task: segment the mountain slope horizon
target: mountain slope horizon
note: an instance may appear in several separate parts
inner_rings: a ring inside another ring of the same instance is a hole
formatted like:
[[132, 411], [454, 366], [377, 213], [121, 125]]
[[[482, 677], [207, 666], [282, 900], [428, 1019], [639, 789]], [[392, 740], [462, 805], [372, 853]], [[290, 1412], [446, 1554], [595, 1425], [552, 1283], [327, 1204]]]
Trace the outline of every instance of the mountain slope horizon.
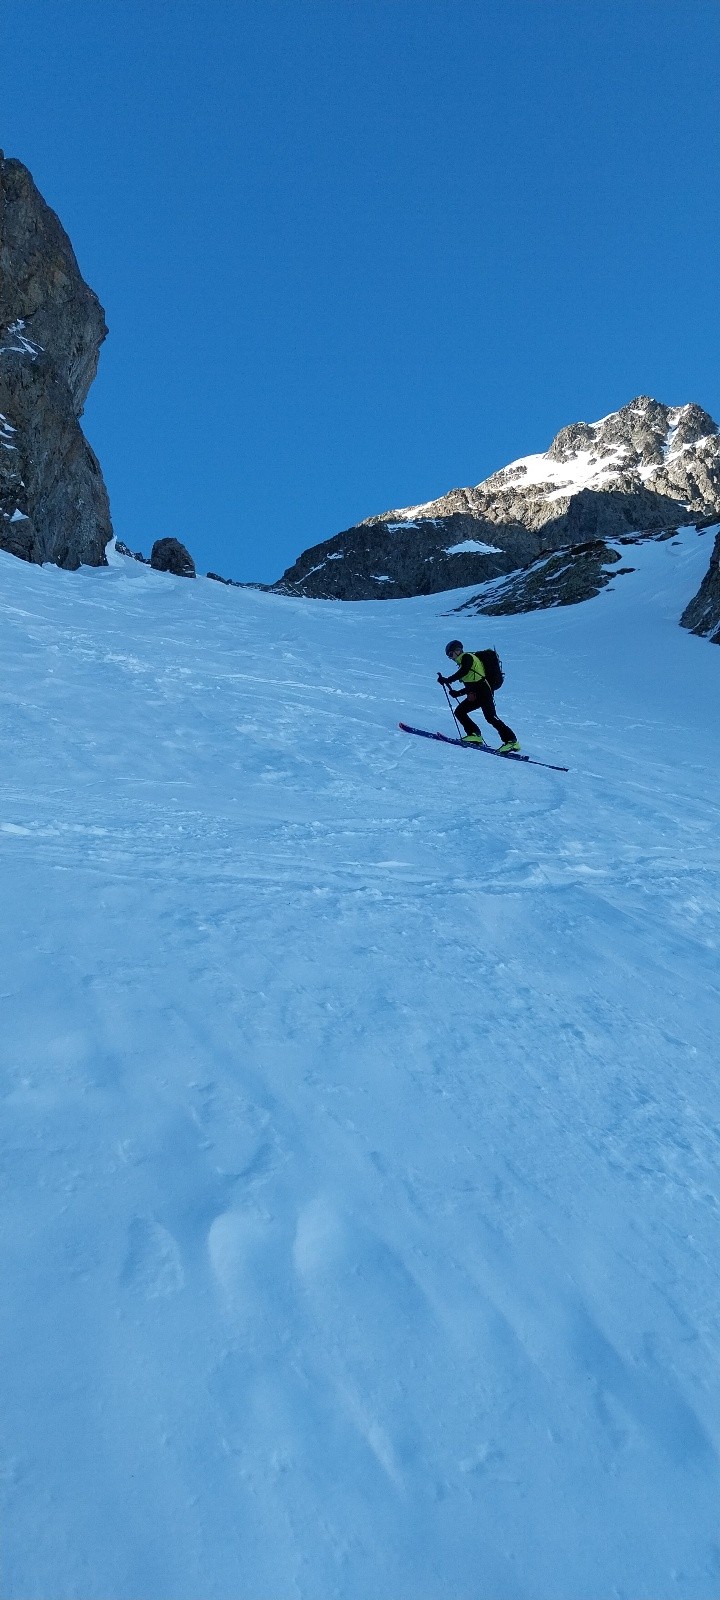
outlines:
[[720, 435], [717, 422], [695, 402], [671, 407], [641, 395], [627, 405], [594, 423], [573, 423], [560, 430], [545, 453], [517, 459], [472, 488], [453, 489], [435, 500], [377, 514], [303, 552], [272, 588], [285, 593], [347, 600], [408, 597], [483, 582], [529, 566], [545, 553], [580, 544], [720, 517]]

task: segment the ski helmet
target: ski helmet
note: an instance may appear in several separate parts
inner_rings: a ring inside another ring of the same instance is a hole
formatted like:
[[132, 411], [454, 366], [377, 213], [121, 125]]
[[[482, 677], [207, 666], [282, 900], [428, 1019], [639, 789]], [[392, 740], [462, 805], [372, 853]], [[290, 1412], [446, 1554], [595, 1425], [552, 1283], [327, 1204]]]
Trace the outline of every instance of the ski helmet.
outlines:
[[448, 643], [445, 650], [445, 655], [452, 659], [458, 651], [463, 651], [463, 646], [461, 641], [457, 640], [453, 640]]

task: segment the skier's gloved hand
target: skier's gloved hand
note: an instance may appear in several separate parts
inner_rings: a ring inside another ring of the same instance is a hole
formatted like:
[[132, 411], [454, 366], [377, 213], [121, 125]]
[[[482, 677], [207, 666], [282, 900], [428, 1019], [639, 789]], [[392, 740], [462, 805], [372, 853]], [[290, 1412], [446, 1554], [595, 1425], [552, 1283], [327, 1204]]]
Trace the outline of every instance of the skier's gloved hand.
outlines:
[[448, 679], [441, 674], [439, 672], [437, 676], [437, 681], [442, 685], [447, 685]]

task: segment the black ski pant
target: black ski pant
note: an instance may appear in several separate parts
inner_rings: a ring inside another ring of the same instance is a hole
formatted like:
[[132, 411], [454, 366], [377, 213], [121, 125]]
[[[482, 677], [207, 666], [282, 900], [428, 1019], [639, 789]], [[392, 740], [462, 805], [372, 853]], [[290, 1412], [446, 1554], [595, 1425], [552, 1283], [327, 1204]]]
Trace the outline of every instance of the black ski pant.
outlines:
[[466, 696], [455, 708], [455, 714], [467, 734], [477, 734], [481, 731], [468, 713], [479, 709], [486, 721], [497, 730], [503, 743], [516, 741], [516, 736], [512, 729], [497, 716], [493, 693], [486, 681], [481, 681], [469, 688]]

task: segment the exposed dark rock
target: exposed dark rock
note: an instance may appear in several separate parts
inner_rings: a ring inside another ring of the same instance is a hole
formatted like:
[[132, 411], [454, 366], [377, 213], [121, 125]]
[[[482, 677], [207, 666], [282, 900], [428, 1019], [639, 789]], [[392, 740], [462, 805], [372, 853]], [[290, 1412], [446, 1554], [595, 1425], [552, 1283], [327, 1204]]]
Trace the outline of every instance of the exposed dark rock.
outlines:
[[31, 519], [16, 511], [11, 517], [4, 513], [0, 515], [0, 549], [28, 562], [32, 560], [32, 552], [35, 542], [35, 531]]
[[244, 584], [239, 581], [224, 577], [211, 571], [206, 574], [207, 578], [214, 581], [222, 584], [226, 586], [239, 587], [256, 587], [265, 588], [268, 586], [262, 585], [256, 585]]
[[358, 526], [304, 553], [294, 567], [288, 570], [276, 588], [282, 592], [351, 600], [426, 594], [487, 581], [529, 565], [548, 552], [624, 534], [633, 529], [650, 530], [689, 519], [684, 506], [673, 498], [640, 488], [635, 492], [581, 490], [559, 515], [551, 515], [540, 529], [530, 529], [517, 522], [502, 525], [457, 512], [444, 519], [419, 519], [411, 526], [380, 521]]
[[150, 560], [143, 555], [140, 551], [133, 552], [124, 542], [116, 538], [115, 545], [116, 551], [120, 554], [128, 558], [133, 559], [143, 564], [150, 565]]
[[632, 565], [618, 565], [623, 547], [637, 545], [648, 541], [661, 542], [674, 540], [679, 529], [669, 528], [622, 536], [611, 543], [602, 540], [569, 546], [534, 563], [530, 567], [513, 572], [506, 580], [484, 585], [483, 589], [446, 614], [451, 615], [463, 611], [493, 615], [518, 614], [532, 610], [577, 604], [592, 598], [615, 579], [636, 570]]
[[[98, 461], [84, 437], [78, 420], [97, 367], [99, 347], [107, 332], [100, 302], [82, 279], [70, 242], [55, 213], [46, 205], [26, 168], [18, 161], [6, 160], [0, 151], [0, 514], [0, 547], [34, 562], [50, 561], [67, 568], [105, 564], [105, 546], [112, 535], [108, 499]], [[16, 512], [24, 513], [28, 525], [21, 533]]]
[[195, 566], [191, 555], [183, 544], [175, 538], [163, 538], [153, 543], [150, 560], [150, 564], [153, 569], [179, 576], [195, 578], [196, 574]]
[[584, 544], [596, 539], [621, 537], [636, 532], [643, 537], [650, 531], [667, 529], [669, 524], [688, 523], [691, 519], [683, 503], [669, 496], [642, 488], [629, 492], [609, 488], [604, 490], [583, 489], [573, 496], [566, 511], [548, 520], [540, 530], [541, 548], [556, 549], [569, 544]]
[[560, 431], [545, 456], [531, 456], [511, 464], [474, 488], [455, 489], [437, 501], [374, 517], [305, 551], [274, 586], [279, 592], [337, 599], [395, 598], [482, 583], [532, 564], [549, 552], [576, 545], [688, 523], [720, 513], [720, 439], [715, 421], [696, 404], [672, 409], [644, 396], [596, 424], [578, 423]]
[[681, 617], [681, 624], [690, 631], [720, 645], [720, 532], [715, 540], [708, 571], [696, 595], [686, 608]]
[[[538, 539], [518, 524], [503, 530], [502, 548], [497, 528], [457, 512], [443, 521], [441, 530], [437, 522], [420, 519], [411, 527], [380, 522], [362, 524], [304, 553], [276, 587], [284, 592], [347, 600], [395, 598], [409, 594], [427, 594], [476, 582], [480, 578], [507, 573], [537, 556]], [[448, 549], [468, 542], [485, 545], [484, 555], [472, 549], [449, 555]]]
[[613, 461], [618, 454], [622, 457], [622, 471], [630, 471], [651, 466], [664, 466], [668, 455], [707, 436], [717, 435], [718, 429], [712, 418], [697, 405], [690, 404], [671, 413], [671, 409], [647, 396], [640, 396], [623, 409], [594, 424], [577, 423], [562, 429], [553, 441], [547, 453], [549, 460], [568, 463], [581, 451], [590, 450], [600, 464]]
[[616, 576], [633, 571], [633, 567], [620, 567], [616, 565], [621, 559], [620, 553], [602, 540], [582, 545], [570, 547], [543, 558], [528, 568], [515, 573], [505, 580], [488, 587], [489, 592], [466, 601], [455, 610], [492, 615], [509, 615], [540, 609], [576, 604], [594, 597]]
[[[115, 548], [119, 554], [151, 566], [158, 570], [171, 572], [175, 575], [196, 577], [196, 570], [192, 558], [184, 546], [174, 538], [157, 541], [153, 547], [152, 558], [147, 558], [140, 551], [134, 552], [121, 540], [116, 539]], [[228, 587], [251, 588], [268, 592], [269, 585], [255, 582], [249, 583], [231, 579], [211, 571], [206, 574], [207, 578]]]
[[210, 570], [206, 575], [207, 578], [228, 587], [236, 587], [244, 589], [250, 589], [261, 592], [271, 592], [274, 586], [269, 585], [258, 581], [245, 581], [235, 580], [225, 577]]

